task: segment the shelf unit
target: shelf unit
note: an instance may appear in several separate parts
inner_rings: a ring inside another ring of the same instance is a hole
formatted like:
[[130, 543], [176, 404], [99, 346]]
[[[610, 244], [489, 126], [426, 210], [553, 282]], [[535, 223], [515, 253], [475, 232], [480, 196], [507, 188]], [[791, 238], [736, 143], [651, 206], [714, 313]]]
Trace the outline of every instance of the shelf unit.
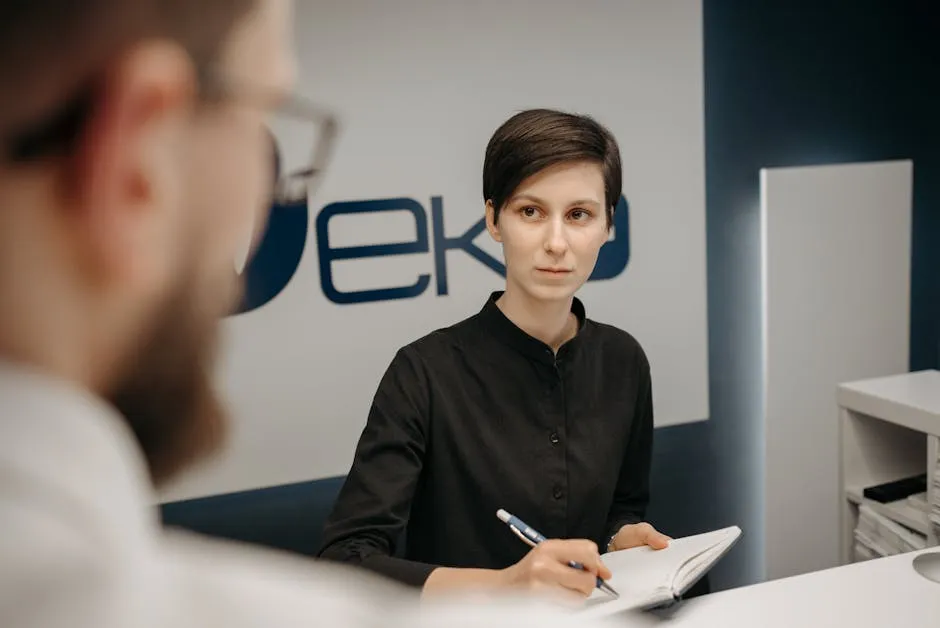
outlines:
[[927, 472], [927, 504], [940, 498], [934, 495], [934, 479], [940, 447], [940, 371], [929, 370], [843, 384], [836, 389], [840, 415], [840, 492], [841, 496], [840, 553], [843, 565], [853, 561], [854, 529], [858, 525], [859, 505], [866, 502], [876, 512], [906, 527], [925, 535], [928, 547], [940, 544], [937, 527], [930, 522], [928, 515], [916, 509], [905, 500], [884, 504], [863, 499], [863, 489], [867, 487]]

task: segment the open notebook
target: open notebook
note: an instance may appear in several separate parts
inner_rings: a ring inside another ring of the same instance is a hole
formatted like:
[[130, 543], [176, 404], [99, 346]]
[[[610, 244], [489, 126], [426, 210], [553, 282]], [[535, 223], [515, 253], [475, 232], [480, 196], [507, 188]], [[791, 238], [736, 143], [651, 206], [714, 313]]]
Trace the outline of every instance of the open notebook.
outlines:
[[614, 576], [608, 582], [621, 595], [617, 599], [597, 589], [589, 598], [583, 609], [578, 611], [578, 615], [603, 616], [627, 610], [648, 609], [668, 604], [680, 599], [734, 544], [742, 533], [739, 527], [734, 526], [711, 532], [672, 540], [666, 549], [659, 550], [643, 547], [608, 553], [602, 557]]

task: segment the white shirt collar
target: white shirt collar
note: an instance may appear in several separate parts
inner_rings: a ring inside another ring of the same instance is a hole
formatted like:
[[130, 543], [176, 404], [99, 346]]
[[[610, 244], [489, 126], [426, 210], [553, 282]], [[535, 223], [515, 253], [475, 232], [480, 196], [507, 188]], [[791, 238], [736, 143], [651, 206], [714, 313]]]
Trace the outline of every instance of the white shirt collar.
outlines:
[[0, 407], [4, 416], [0, 424], [0, 476], [11, 480], [32, 493], [31, 499], [39, 500], [46, 494], [52, 504], [67, 499], [76, 505], [78, 516], [88, 517], [89, 528], [104, 531], [121, 526], [121, 537], [136, 536], [135, 529], [145, 538], [159, 525], [152, 486], [143, 456], [131, 431], [120, 415], [101, 398], [68, 382], [22, 366], [0, 361]]

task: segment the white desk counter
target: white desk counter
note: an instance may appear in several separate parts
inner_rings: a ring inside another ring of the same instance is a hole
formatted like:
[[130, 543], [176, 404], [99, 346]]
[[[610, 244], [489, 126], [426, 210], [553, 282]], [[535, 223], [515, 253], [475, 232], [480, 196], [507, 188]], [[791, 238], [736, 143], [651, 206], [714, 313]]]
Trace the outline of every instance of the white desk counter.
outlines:
[[666, 619], [650, 614], [625, 616], [625, 626], [650, 626], [686, 628], [713, 627], [743, 628], [836, 626], [849, 628], [872, 627], [937, 628], [940, 624], [940, 584], [929, 581], [917, 573], [912, 566], [913, 559], [920, 551], [850, 565], [712, 594], [687, 601]]

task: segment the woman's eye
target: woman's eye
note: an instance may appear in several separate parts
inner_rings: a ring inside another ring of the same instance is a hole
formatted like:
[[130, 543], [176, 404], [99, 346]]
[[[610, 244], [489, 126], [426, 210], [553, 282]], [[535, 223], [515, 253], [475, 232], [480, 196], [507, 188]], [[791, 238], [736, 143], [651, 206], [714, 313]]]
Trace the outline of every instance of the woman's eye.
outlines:
[[571, 218], [576, 221], [587, 219], [590, 215], [585, 210], [579, 209], [574, 209], [570, 214]]
[[522, 215], [526, 217], [533, 217], [537, 215], [537, 210], [533, 207], [524, 207], [521, 211]]

